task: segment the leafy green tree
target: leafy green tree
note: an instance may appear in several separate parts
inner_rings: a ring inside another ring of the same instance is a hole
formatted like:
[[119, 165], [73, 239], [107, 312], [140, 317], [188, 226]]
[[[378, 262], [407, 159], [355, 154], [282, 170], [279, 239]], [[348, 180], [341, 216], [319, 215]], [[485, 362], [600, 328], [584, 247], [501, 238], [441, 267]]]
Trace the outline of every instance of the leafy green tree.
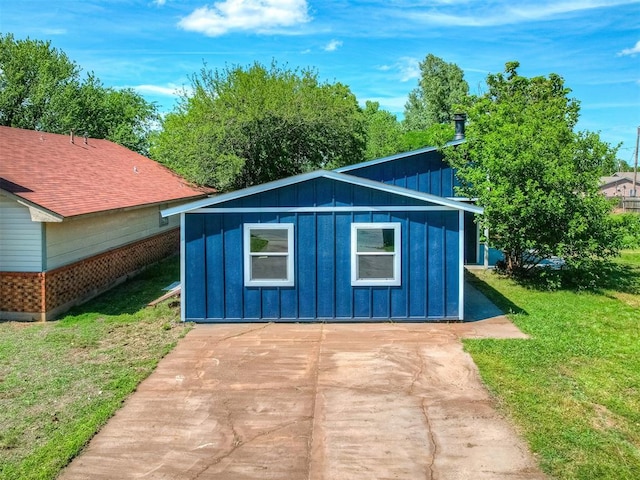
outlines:
[[117, 90], [105, 87], [91, 72], [85, 79], [81, 79], [81, 69], [62, 52], [52, 47], [50, 41], [30, 40], [15, 40], [11, 34], [0, 35], [0, 125], [58, 133], [67, 133], [71, 130], [97, 138], [105, 138], [144, 154], [148, 153], [149, 145], [148, 136], [157, 123], [157, 110], [154, 104], [147, 102], [141, 95], [130, 89]]
[[624, 160], [621, 159], [617, 159], [614, 166], [613, 170], [612, 170], [607, 174], [610, 174], [616, 172], [629, 172], [634, 171], [634, 167], [629, 163]]
[[400, 142], [401, 146], [401, 151], [407, 151], [414, 150], [425, 147], [439, 147], [444, 145], [453, 139], [455, 133], [453, 125], [449, 124], [434, 124], [423, 130], [408, 131], [403, 134]]
[[67, 123], [68, 128], [95, 138], [105, 138], [142, 154], [148, 155], [150, 146], [149, 140], [150, 132], [160, 124], [156, 106], [146, 100], [139, 94], [130, 88], [118, 89], [103, 86], [101, 82], [93, 74], [89, 74], [86, 79], [80, 86], [75, 103], [69, 107], [71, 121]]
[[365, 160], [383, 157], [395, 154], [402, 151], [402, 133], [400, 124], [394, 115], [385, 110], [381, 110], [378, 102], [367, 101], [363, 112], [365, 120], [366, 130], [366, 141]]
[[73, 102], [79, 87], [79, 67], [63, 53], [51, 47], [50, 42], [26, 40], [15, 40], [11, 34], [0, 35], [0, 125], [57, 132], [70, 121], [65, 107]]
[[579, 102], [571, 98], [562, 78], [556, 74], [530, 78], [518, 75], [518, 62], [506, 63], [505, 72], [487, 76], [488, 92], [474, 99], [468, 113], [469, 124], [466, 130], [466, 142], [455, 149], [445, 149], [444, 154], [458, 171], [463, 195], [476, 198], [485, 211], [479, 222], [490, 230], [492, 245], [505, 253], [505, 270], [512, 275], [523, 275], [542, 260], [557, 256], [562, 258], [571, 266], [593, 259], [601, 259], [617, 253], [619, 236], [611, 224], [609, 203], [599, 192], [599, 176], [615, 158], [616, 149], [602, 142], [597, 134], [574, 131], [579, 115]]
[[363, 160], [365, 145], [365, 122], [355, 97], [347, 87], [339, 83], [332, 84], [319, 82], [316, 72], [309, 70], [292, 70], [280, 67], [275, 62], [268, 68], [256, 62], [247, 68], [236, 66], [214, 71], [205, 68], [191, 78], [193, 93], [183, 97], [175, 111], [165, 117], [162, 130], [154, 138], [151, 151], [153, 157], [192, 181], [224, 190], [241, 188], [320, 168], [331, 168]]
[[464, 72], [455, 64], [446, 62], [442, 59], [429, 53], [420, 64], [421, 75], [418, 87], [410, 93], [405, 107], [404, 118], [404, 126], [406, 131], [415, 131], [424, 130], [435, 124], [449, 124], [453, 119], [455, 106], [462, 103], [468, 94], [468, 85], [464, 78]]

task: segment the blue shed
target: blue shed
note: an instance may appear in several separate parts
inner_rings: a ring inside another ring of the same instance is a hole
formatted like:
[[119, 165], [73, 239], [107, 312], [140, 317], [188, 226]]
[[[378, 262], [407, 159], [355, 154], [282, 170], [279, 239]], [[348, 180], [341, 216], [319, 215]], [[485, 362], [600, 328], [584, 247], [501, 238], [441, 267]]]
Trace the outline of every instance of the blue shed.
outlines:
[[464, 320], [464, 288], [463, 273], [465, 212], [477, 214], [483, 210], [471, 204], [417, 190], [414, 186], [374, 180], [341, 172], [320, 170], [205, 199], [164, 211], [165, 216], [177, 214], [181, 216], [181, 252], [182, 318], [187, 321], [204, 322], [290, 321], [387, 321]]

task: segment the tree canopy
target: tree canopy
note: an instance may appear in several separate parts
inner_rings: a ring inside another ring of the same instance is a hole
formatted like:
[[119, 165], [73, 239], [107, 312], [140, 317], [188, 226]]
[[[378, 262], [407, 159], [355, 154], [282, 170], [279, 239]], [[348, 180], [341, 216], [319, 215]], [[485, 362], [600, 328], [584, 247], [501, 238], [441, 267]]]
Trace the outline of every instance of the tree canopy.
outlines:
[[570, 91], [557, 74], [530, 78], [518, 75], [518, 62], [506, 63], [505, 72], [487, 76], [487, 93], [470, 101], [465, 143], [454, 149], [445, 149], [446, 157], [458, 171], [464, 196], [476, 198], [485, 211], [479, 222], [490, 231], [490, 243], [505, 253], [505, 270], [514, 275], [523, 274], [542, 260], [558, 255], [571, 265], [592, 258], [604, 258], [617, 252], [617, 236], [609, 220], [610, 205], [598, 191], [599, 177], [615, 160], [616, 149], [601, 141], [597, 133], [573, 132], [579, 117], [579, 101], [569, 97]]
[[464, 78], [464, 73], [460, 67], [454, 63], [448, 63], [433, 54], [428, 54], [420, 64], [421, 74], [418, 87], [409, 93], [408, 100], [405, 105], [404, 120], [404, 128], [409, 131], [417, 131], [424, 130], [435, 124], [450, 124], [453, 118], [455, 106], [461, 104], [468, 94], [468, 85]]
[[64, 52], [52, 47], [50, 41], [30, 40], [15, 40], [11, 34], [0, 35], [0, 125], [58, 133], [67, 133], [71, 130], [97, 138], [105, 138], [144, 154], [148, 153], [148, 134], [157, 121], [157, 111], [155, 106], [131, 89], [119, 89], [107, 88], [91, 73], [81, 79], [81, 69], [76, 63], [70, 60]]
[[403, 135], [400, 124], [394, 115], [384, 109], [380, 109], [379, 102], [366, 101], [365, 107], [363, 111], [366, 129], [366, 140], [365, 159], [367, 160], [386, 156], [398, 153], [403, 150]]
[[212, 186], [220, 190], [237, 189], [320, 168], [333, 168], [363, 160], [365, 145], [365, 128], [363, 116], [355, 97], [344, 84], [320, 83], [316, 72], [309, 70], [292, 70], [273, 63], [268, 68], [257, 62], [246, 68], [235, 66], [213, 71], [205, 67], [191, 78], [191, 92], [183, 96], [175, 111], [167, 115], [163, 122], [163, 128], [154, 139], [151, 151], [152, 156], [195, 183]]

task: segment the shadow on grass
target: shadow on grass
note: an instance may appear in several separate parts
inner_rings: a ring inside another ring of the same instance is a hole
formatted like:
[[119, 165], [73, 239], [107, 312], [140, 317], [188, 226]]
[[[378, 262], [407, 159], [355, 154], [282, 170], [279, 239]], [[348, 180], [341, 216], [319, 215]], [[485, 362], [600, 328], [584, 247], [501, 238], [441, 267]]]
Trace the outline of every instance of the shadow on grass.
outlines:
[[513, 279], [526, 288], [544, 291], [562, 290], [585, 291], [604, 294], [607, 290], [630, 294], [640, 294], [640, 268], [633, 265], [618, 262], [606, 261], [589, 261], [575, 268], [556, 269], [545, 267], [536, 269], [523, 278]]
[[60, 320], [71, 317], [94, 313], [110, 316], [115, 316], [123, 314], [133, 314], [146, 307], [148, 303], [167, 293], [163, 289], [180, 278], [179, 269], [179, 256], [173, 256], [147, 268], [146, 270], [83, 304], [70, 309]]
[[528, 315], [528, 312], [517, 305], [498, 291], [470, 271], [466, 270], [465, 273], [465, 281], [472, 285], [500, 309], [506, 314], [519, 314]]

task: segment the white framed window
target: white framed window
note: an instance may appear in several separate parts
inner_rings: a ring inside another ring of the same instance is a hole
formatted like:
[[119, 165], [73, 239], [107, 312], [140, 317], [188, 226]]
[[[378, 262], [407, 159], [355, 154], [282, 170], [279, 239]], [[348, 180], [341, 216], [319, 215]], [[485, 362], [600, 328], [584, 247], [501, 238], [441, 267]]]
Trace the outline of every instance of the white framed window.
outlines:
[[401, 223], [353, 223], [351, 227], [351, 284], [355, 286], [396, 286], [401, 285]]
[[293, 224], [253, 223], [244, 225], [244, 286], [294, 286], [294, 245]]

